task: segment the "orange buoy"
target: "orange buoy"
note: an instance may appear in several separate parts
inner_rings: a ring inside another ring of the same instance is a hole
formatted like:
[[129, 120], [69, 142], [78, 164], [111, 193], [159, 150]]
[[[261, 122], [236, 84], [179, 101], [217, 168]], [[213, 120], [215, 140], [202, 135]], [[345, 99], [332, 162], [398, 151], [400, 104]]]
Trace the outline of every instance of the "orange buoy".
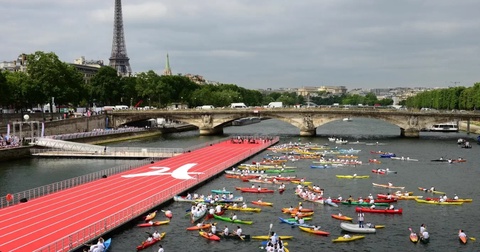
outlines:
[[13, 199], [13, 195], [11, 194], [7, 194], [6, 196], [6, 200], [9, 202], [11, 202]]

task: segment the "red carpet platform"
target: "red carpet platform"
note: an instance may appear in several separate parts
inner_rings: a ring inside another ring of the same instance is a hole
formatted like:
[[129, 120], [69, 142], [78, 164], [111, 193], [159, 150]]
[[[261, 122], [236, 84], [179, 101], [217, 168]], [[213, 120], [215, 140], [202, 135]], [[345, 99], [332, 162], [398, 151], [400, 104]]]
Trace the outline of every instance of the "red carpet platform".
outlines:
[[230, 141], [221, 142], [210, 146], [105, 178], [52, 194], [9, 207], [0, 209], [0, 251], [5, 252], [22, 251], [68, 251], [76, 248], [102, 234], [113, 229], [126, 222], [143, 214], [150, 209], [170, 199], [175, 195], [192, 187], [270, 146], [279, 140], [261, 141], [255, 144], [249, 143], [236, 144]]

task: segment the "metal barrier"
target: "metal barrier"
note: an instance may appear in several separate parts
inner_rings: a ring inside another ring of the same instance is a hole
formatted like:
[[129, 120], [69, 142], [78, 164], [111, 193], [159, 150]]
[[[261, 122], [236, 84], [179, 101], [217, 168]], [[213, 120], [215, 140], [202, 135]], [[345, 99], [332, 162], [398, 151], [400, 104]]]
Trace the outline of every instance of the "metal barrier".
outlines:
[[23, 201], [33, 199], [63, 190], [87, 183], [101, 178], [105, 175], [108, 176], [120, 173], [126, 171], [131, 170], [143, 165], [150, 163], [153, 160], [149, 158], [150, 159], [146, 159], [138, 161], [133, 161], [129, 164], [110, 168], [105, 170], [99, 171], [92, 173], [69, 179], [47, 185], [16, 193], [0, 197], [0, 208], [6, 207], [21, 203]]
[[[233, 165], [239, 163], [254, 154], [266, 148], [264, 144], [252, 148], [250, 152], [223, 163], [218, 164], [207, 170], [202, 174], [198, 174], [196, 180], [185, 180], [177, 184], [172, 188], [166, 189], [138, 203], [109, 216], [93, 224], [43, 247], [34, 251], [35, 252], [49, 252], [53, 251], [58, 252], [69, 251], [81, 248], [86, 243], [124, 224], [154, 208], [168, 201], [174, 196], [199, 184], [222, 172]], [[272, 137], [271, 142], [273, 144], [279, 141], [279, 137]]]
[[46, 136], [46, 138], [49, 138], [59, 140], [66, 140], [84, 138], [108, 135], [125, 133], [130, 132], [142, 132], [148, 130], [144, 128], [118, 128], [120, 129], [115, 129], [98, 131], [82, 132], [66, 134], [58, 135]]
[[165, 158], [172, 157], [179, 154], [184, 153], [184, 149], [180, 148], [148, 148], [126, 147], [110, 147], [105, 151], [104, 147], [100, 147], [101, 151], [97, 150], [80, 150], [72, 151], [74, 150], [54, 149], [33, 149], [35, 148], [30, 149], [31, 155], [38, 156], [56, 156], [60, 157], [64, 156], [81, 157], [85, 157], [94, 156], [99, 157], [103, 156], [108, 157], [119, 157], [160, 158]]

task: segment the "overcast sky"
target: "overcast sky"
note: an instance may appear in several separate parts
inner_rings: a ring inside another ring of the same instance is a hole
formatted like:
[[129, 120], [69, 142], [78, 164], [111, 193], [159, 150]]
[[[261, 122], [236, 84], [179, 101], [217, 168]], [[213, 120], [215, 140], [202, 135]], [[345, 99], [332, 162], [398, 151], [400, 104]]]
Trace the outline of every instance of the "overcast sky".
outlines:
[[[170, 62], [173, 73], [189, 73], [202, 75], [205, 79], [225, 83], [232, 83], [250, 89], [334, 85], [344, 85], [348, 88], [417, 87], [471, 86], [480, 80], [480, 1], [476, 0], [295, 0], [123, 0], [123, 18], [127, 50], [133, 72], [155, 71], [160, 74], [164, 68], [166, 54], [170, 54]], [[36, 51], [54, 52], [66, 63], [84, 55], [88, 59], [102, 59], [108, 64], [112, 46], [114, 0], [0, 0], [0, 14], [2, 18], [0, 28], [0, 61], [12, 61], [21, 53], [32, 53]]]

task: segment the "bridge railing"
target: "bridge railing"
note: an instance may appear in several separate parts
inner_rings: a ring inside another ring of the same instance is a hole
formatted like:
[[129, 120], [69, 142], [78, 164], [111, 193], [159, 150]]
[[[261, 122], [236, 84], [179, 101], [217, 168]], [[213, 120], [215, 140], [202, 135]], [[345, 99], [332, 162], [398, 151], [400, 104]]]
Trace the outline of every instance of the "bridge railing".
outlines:
[[213, 166], [201, 174], [197, 174], [195, 179], [185, 180], [177, 184], [170, 188], [161, 191], [152, 196], [129, 207], [111, 215], [95, 223], [73, 233], [43, 247], [33, 252], [49, 252], [54, 251], [58, 252], [69, 251], [81, 248], [86, 243], [144, 214], [156, 207], [165, 203], [175, 196], [201, 183], [222, 172], [232, 166], [246, 159], [252, 155], [279, 141], [279, 137], [275, 137], [269, 142], [252, 146], [250, 152], [239, 156], [231, 160]]
[[105, 130], [97, 130], [86, 132], [82, 132], [66, 134], [56, 135], [46, 136], [46, 138], [50, 138], [58, 140], [68, 140], [75, 139], [92, 137], [108, 135], [124, 133], [133, 132], [142, 132], [148, 130], [144, 128], [136, 128], [128, 127], [126, 128], [113, 129]]
[[2, 208], [18, 204], [26, 201], [30, 199], [34, 199], [43, 196], [60, 191], [80, 185], [96, 180], [100, 179], [105, 176], [108, 176], [120, 173], [126, 171], [131, 170], [143, 165], [150, 163], [153, 159], [143, 159], [145, 160], [136, 161], [126, 164], [114, 167], [104, 170], [72, 178], [46, 185], [24, 191], [10, 194], [0, 197], [0, 208]]

